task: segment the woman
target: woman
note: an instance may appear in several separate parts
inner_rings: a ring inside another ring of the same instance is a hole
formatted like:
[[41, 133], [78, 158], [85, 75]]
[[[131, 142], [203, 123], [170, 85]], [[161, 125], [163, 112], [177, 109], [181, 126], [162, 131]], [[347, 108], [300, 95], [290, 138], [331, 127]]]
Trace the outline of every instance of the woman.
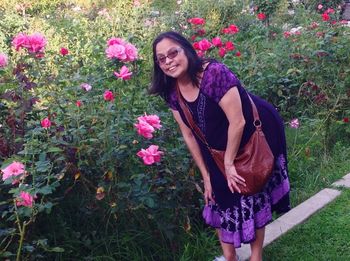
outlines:
[[[262, 260], [262, 251], [265, 227], [272, 219], [272, 211], [284, 212], [289, 210], [289, 183], [287, 171], [286, 150], [284, 127], [282, 121], [275, 108], [257, 96], [250, 95], [257, 107], [262, 124], [263, 131], [274, 155], [275, 161], [272, 176], [262, 191], [251, 196], [241, 196], [238, 184], [245, 186], [245, 180], [237, 174], [235, 167], [233, 163], [238, 150], [245, 145], [254, 131], [252, 111], [247, 92], [233, 73], [223, 64], [210, 60], [200, 59], [191, 44], [182, 36], [175, 32], [166, 32], [159, 35], [153, 42], [153, 50], [154, 70], [150, 93], [160, 95], [168, 104], [179, 127], [190, 152], [202, 175], [205, 190], [204, 195], [206, 205], [203, 212], [203, 216], [206, 222], [217, 229], [224, 256], [228, 261], [236, 260], [235, 248], [240, 247], [241, 243], [250, 243], [252, 252], [251, 260]], [[224, 159], [226, 179], [219, 169], [207, 148], [191, 129], [181, 108], [178, 101], [177, 86], [180, 94], [191, 111], [193, 119], [204, 135], [208, 143], [213, 149], [226, 150]]]

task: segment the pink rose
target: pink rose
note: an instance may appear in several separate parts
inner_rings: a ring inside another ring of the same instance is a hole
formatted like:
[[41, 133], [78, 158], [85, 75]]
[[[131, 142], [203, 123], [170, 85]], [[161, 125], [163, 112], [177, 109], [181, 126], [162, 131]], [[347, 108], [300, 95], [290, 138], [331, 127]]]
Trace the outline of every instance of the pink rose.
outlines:
[[137, 59], [138, 53], [138, 52], [135, 46], [129, 43], [128, 43], [124, 45], [125, 49], [125, 53], [127, 57], [125, 61], [127, 61], [131, 62]]
[[226, 49], [222, 47], [220, 47], [218, 52], [219, 56], [223, 58], [226, 54]]
[[110, 46], [115, 44], [124, 45], [127, 43], [121, 38], [116, 38], [114, 37], [112, 38], [107, 41], [107, 45]]
[[8, 58], [6, 54], [2, 53], [0, 53], [0, 68], [6, 67], [8, 64]]
[[24, 164], [23, 164], [19, 162], [15, 161], [13, 162], [5, 168], [0, 171], [3, 173], [2, 178], [3, 182], [4, 181], [9, 178], [13, 176], [17, 176], [22, 174], [25, 172], [25, 168]]
[[41, 121], [41, 125], [42, 127], [47, 129], [48, 128], [51, 126], [51, 120], [50, 122], [49, 118], [46, 118]]
[[202, 40], [198, 42], [198, 46], [199, 50], [204, 51], [206, 51], [212, 46], [210, 42], [206, 39], [202, 39]]
[[138, 134], [148, 139], [151, 139], [153, 137], [152, 133], [156, 130], [150, 124], [145, 121], [141, 120], [138, 120], [140, 121], [136, 124], [133, 125], [136, 127]]
[[66, 48], [62, 47], [60, 50], [60, 54], [63, 56], [65, 56], [69, 54], [69, 50]]
[[294, 119], [292, 119], [289, 124], [291, 128], [295, 128], [295, 129], [299, 128], [300, 124], [298, 119], [296, 118]]
[[106, 90], [103, 95], [104, 100], [108, 101], [112, 101], [114, 100], [114, 96], [112, 91], [108, 90]]
[[141, 116], [137, 118], [139, 122], [143, 122], [142, 121], [147, 123], [153, 127], [157, 129], [159, 129], [163, 126], [159, 123], [161, 123], [159, 116], [155, 115], [147, 115], [146, 112], [144, 116]]
[[27, 48], [30, 53], [34, 53], [43, 52], [44, 49], [47, 43], [46, 39], [45, 38], [42, 34], [38, 33], [34, 33], [34, 34], [28, 36], [28, 41], [22, 46], [26, 48]]
[[27, 192], [23, 191], [21, 191], [19, 196], [20, 197], [16, 199], [16, 205], [19, 206], [33, 207], [34, 199], [34, 197]]
[[323, 7], [323, 5], [321, 4], [318, 5], [318, 10], [321, 10]]
[[160, 162], [161, 156], [163, 153], [163, 152], [158, 150], [159, 147], [155, 145], [150, 145], [149, 148], [145, 149], [141, 149], [137, 154], [140, 158], [142, 158], [145, 165], [152, 165], [153, 163]]
[[28, 36], [26, 34], [20, 33], [16, 36], [15, 36], [12, 42], [12, 46], [17, 50], [15, 51], [19, 51], [23, 46], [28, 44]]
[[90, 91], [92, 88], [92, 86], [87, 83], [83, 83], [79, 86], [86, 91]]
[[125, 47], [123, 45], [117, 44], [116, 44], [109, 46], [106, 50], [106, 55], [108, 59], [111, 59], [116, 58], [122, 61], [127, 59], [127, 56], [125, 52]]
[[118, 72], [114, 72], [114, 75], [118, 78], [122, 79], [123, 80], [129, 80], [131, 78], [132, 72], [130, 72], [128, 68], [126, 66], [122, 66], [122, 67], [119, 72], [118, 74]]
[[241, 55], [241, 52], [239, 51], [237, 51], [235, 55], [238, 57], [242, 56]]
[[212, 41], [213, 45], [217, 47], [221, 47], [222, 46], [222, 42], [220, 37], [216, 37], [212, 39]]

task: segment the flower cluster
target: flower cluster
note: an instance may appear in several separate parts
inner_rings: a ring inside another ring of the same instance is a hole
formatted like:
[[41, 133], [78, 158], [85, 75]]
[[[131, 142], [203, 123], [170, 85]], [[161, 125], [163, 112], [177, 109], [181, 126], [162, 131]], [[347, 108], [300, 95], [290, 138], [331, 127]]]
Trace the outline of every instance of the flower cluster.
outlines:
[[[211, 41], [206, 38], [202, 38], [201, 40], [195, 41], [197, 37], [202, 37], [205, 35], [205, 31], [202, 26], [205, 24], [205, 20], [202, 18], [192, 18], [187, 21], [193, 26], [194, 33], [191, 38], [193, 42], [193, 46], [199, 56], [202, 57], [206, 55], [206, 53], [214, 48], [218, 48], [218, 55], [222, 58], [229, 52], [235, 50], [236, 48], [232, 41], [223, 41], [223, 38], [218, 36], [214, 37]], [[233, 35], [239, 32], [239, 28], [236, 25], [232, 24], [227, 27], [222, 29], [221, 32], [225, 35]], [[237, 51], [235, 55], [240, 57], [241, 53]]]
[[23, 33], [20, 33], [16, 36], [14, 38], [12, 42], [12, 46], [18, 51], [22, 48], [25, 48], [30, 53], [38, 54], [43, 52], [47, 42], [44, 36], [37, 32], [30, 35], [27, 35]]
[[[159, 129], [163, 126], [160, 123], [160, 118], [156, 115], [148, 115], [146, 114], [137, 118], [138, 122], [138, 123], [134, 124], [134, 125], [137, 130], [138, 134], [150, 140], [153, 136], [153, 132], [156, 130], [154, 129]], [[162, 154], [163, 154], [163, 152], [158, 150], [159, 147], [155, 145], [151, 145], [146, 149], [142, 149], [136, 154], [141, 158], [142, 158], [145, 165], [150, 165], [154, 163], [159, 162]]]
[[142, 149], [136, 154], [141, 158], [142, 158], [145, 165], [150, 165], [154, 163], [160, 162], [161, 156], [163, 153], [163, 152], [158, 150], [159, 147], [156, 145], [151, 145], [146, 149]]
[[[13, 185], [18, 183], [26, 176], [25, 167], [23, 163], [15, 161], [14, 161], [6, 167], [2, 169], [1, 170], [2, 176], [2, 180], [4, 181], [10, 178], [14, 179], [12, 183]], [[27, 192], [23, 191], [21, 191], [19, 195], [20, 196], [16, 198], [16, 206], [20, 206], [33, 207], [35, 197], [34, 197]]]
[[152, 133], [156, 130], [154, 129], [159, 129], [163, 126], [161, 126], [159, 117], [156, 115], [149, 115], [145, 114], [144, 116], [141, 116], [137, 118], [139, 122], [133, 125], [136, 127], [138, 134], [148, 139], [150, 139], [154, 136], [153, 135]]
[[227, 34], [235, 34], [239, 32], [239, 28], [236, 25], [232, 24], [227, 27], [222, 29], [222, 33]]
[[[335, 14], [335, 10], [331, 8], [327, 8], [321, 15], [322, 16], [322, 20], [326, 22], [331, 20], [331, 15], [334, 14]], [[318, 10], [321, 11], [322, 11], [323, 7], [321, 4], [318, 6]]]
[[136, 48], [133, 44], [129, 43], [124, 40], [120, 38], [115, 38], [113, 37], [106, 42], [108, 46], [105, 52], [108, 59], [117, 59], [123, 62], [130, 62], [135, 61], [138, 57], [138, 52]]

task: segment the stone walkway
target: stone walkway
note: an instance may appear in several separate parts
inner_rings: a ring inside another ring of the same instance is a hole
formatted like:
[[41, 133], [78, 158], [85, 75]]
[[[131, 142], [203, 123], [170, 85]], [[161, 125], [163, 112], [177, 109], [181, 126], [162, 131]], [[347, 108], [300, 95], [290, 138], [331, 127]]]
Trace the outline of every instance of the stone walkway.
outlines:
[[[322, 190], [310, 198], [294, 208], [274, 221], [268, 225], [266, 227], [264, 245], [264, 247], [272, 242], [284, 234], [289, 230], [295, 226], [303, 222], [307, 219], [312, 215], [332, 201], [340, 195], [342, 191], [335, 189], [338, 187], [345, 187], [350, 188], [350, 173], [339, 180], [332, 184], [332, 188], [327, 188]], [[251, 253], [249, 244], [245, 244], [240, 248], [236, 250], [240, 260], [248, 260]]]

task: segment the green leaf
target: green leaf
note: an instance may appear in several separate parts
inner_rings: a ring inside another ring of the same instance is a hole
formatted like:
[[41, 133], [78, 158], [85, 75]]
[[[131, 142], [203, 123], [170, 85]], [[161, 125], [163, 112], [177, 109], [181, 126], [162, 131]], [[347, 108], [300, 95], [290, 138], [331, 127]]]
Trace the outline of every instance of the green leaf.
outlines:
[[49, 152], [62, 152], [63, 150], [61, 148], [55, 147], [51, 147], [46, 151]]
[[53, 190], [51, 186], [47, 185], [37, 190], [37, 193], [45, 195], [50, 194], [51, 194]]
[[53, 252], [61, 253], [64, 252], [64, 249], [60, 247], [53, 247], [55, 248], [51, 248], [50, 251]]
[[146, 206], [151, 207], [149, 208], [154, 208], [155, 207], [155, 203], [153, 199], [154, 198], [145, 198], [144, 202]]
[[9, 257], [14, 256], [16, 255], [8, 251], [6, 251], [2, 253], [1, 252], [0, 257]]

